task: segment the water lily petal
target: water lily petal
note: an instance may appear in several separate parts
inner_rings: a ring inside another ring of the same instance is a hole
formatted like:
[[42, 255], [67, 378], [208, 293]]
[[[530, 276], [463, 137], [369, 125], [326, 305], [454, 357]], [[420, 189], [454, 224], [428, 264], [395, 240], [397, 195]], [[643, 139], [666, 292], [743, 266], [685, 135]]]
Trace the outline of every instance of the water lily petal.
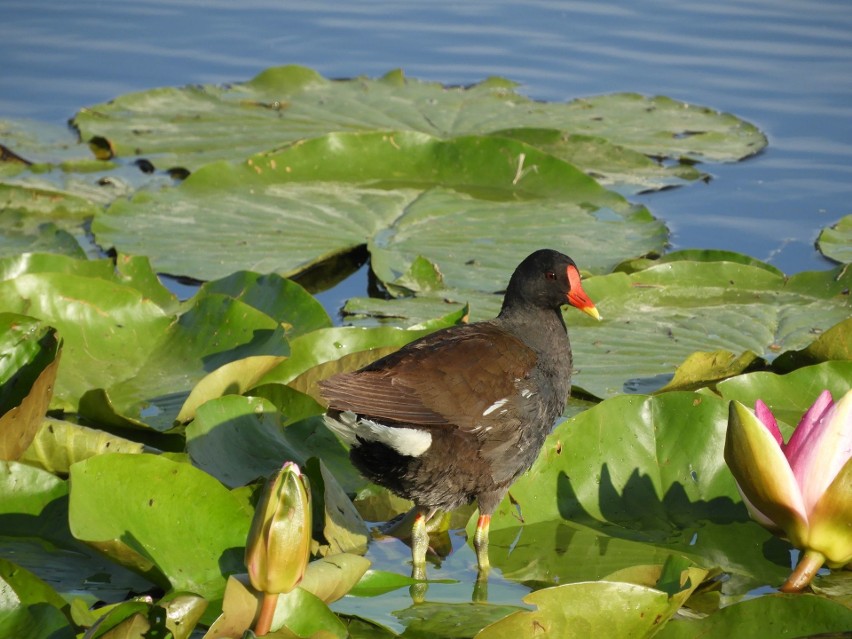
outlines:
[[761, 512], [750, 500], [738, 483], [737, 482], [737, 487], [744, 504], [748, 511], [751, 518], [774, 534], [780, 536], [784, 536], [784, 531], [780, 528], [768, 517]]
[[766, 404], [762, 400], [758, 399], [755, 405], [755, 413], [759, 420], [764, 424], [775, 439], [779, 446], [783, 446], [783, 437], [777, 425], [777, 422], [773, 414]]
[[803, 418], [792, 437], [785, 451], [791, 467], [800, 487], [804, 501], [806, 512], [810, 513], [852, 454], [852, 391], [849, 391], [838, 403], [832, 403], [830, 393], [824, 391]]
[[852, 459], [849, 459], [815, 506], [811, 518], [811, 527], [808, 545], [822, 553], [831, 567], [841, 567], [852, 561]]
[[733, 400], [730, 405], [728, 426], [724, 453], [725, 459], [740, 489], [752, 506], [782, 530], [794, 545], [803, 547], [808, 534], [808, 521], [798, 484], [780, 446], [769, 428], [741, 403]]
[[799, 455], [802, 448], [808, 446], [808, 442], [816, 435], [815, 431], [818, 427], [824, 415], [833, 405], [833, 400], [830, 391], [824, 390], [818, 397], [803, 416], [785, 448], [788, 459]]

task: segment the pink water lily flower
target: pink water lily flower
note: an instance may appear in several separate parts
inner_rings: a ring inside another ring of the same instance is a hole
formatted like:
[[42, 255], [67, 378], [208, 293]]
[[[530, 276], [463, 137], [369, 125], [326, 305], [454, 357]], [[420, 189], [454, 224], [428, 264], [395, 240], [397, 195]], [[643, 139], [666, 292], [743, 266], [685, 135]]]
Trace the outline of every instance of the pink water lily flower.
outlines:
[[754, 413], [737, 401], [731, 401], [725, 449], [725, 459], [735, 478], [744, 502], [753, 518], [803, 551], [798, 565], [781, 589], [788, 592], [798, 591], [807, 586], [824, 563], [837, 568], [852, 562], [852, 389], [835, 404], [829, 391], [824, 391], [804, 415], [789, 441], [785, 444], [775, 418], [764, 402], [757, 400]]

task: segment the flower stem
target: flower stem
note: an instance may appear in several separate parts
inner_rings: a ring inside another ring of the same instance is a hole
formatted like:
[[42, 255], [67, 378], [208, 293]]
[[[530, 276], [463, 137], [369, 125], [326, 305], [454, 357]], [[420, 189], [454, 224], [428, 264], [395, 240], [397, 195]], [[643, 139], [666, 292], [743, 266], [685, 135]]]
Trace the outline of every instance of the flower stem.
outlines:
[[796, 567], [780, 589], [784, 593], [794, 593], [799, 592], [809, 585], [816, 574], [824, 563], [826, 558], [822, 553], [812, 550], [806, 550], [800, 559]]
[[260, 611], [255, 627], [255, 635], [262, 636], [268, 634], [270, 630], [274, 615], [279, 595], [278, 593], [263, 593]]

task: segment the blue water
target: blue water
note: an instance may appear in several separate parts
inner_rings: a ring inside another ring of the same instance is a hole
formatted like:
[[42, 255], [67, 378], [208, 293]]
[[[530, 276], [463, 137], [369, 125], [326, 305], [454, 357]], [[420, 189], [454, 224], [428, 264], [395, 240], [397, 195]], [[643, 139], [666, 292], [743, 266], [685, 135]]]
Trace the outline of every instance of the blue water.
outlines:
[[[789, 273], [830, 267], [813, 246], [819, 229], [852, 212], [852, 4], [847, 1], [737, 0], [698, 2], [679, 0], [622, 0], [608, 3], [586, 2], [433, 1], [420, 3], [246, 0], [241, 2], [126, 1], [5, 0], [0, 7], [0, 118], [33, 118], [60, 125], [82, 107], [128, 92], [157, 86], [246, 80], [270, 65], [304, 63], [330, 77], [376, 76], [399, 66], [410, 76], [456, 84], [472, 83], [494, 74], [520, 81], [522, 92], [536, 99], [557, 100], [616, 91], [661, 94], [731, 112], [760, 126], [770, 137], [767, 151], [741, 164], [703, 166], [716, 177], [709, 183], [638, 197], [671, 227], [673, 248], [708, 247], [738, 250], [768, 261]], [[364, 294], [350, 285], [337, 295]]]

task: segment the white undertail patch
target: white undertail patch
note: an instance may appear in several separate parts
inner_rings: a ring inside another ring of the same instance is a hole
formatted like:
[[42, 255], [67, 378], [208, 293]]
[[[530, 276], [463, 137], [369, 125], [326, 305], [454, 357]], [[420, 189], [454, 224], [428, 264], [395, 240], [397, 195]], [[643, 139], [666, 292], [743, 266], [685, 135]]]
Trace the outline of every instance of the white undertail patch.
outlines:
[[428, 450], [432, 442], [432, 436], [428, 431], [415, 428], [392, 427], [365, 419], [358, 419], [357, 415], [349, 410], [341, 413], [338, 420], [325, 415], [324, 419], [327, 426], [351, 446], [358, 446], [358, 436], [363, 440], [378, 442], [394, 450], [402, 456], [418, 457]]

